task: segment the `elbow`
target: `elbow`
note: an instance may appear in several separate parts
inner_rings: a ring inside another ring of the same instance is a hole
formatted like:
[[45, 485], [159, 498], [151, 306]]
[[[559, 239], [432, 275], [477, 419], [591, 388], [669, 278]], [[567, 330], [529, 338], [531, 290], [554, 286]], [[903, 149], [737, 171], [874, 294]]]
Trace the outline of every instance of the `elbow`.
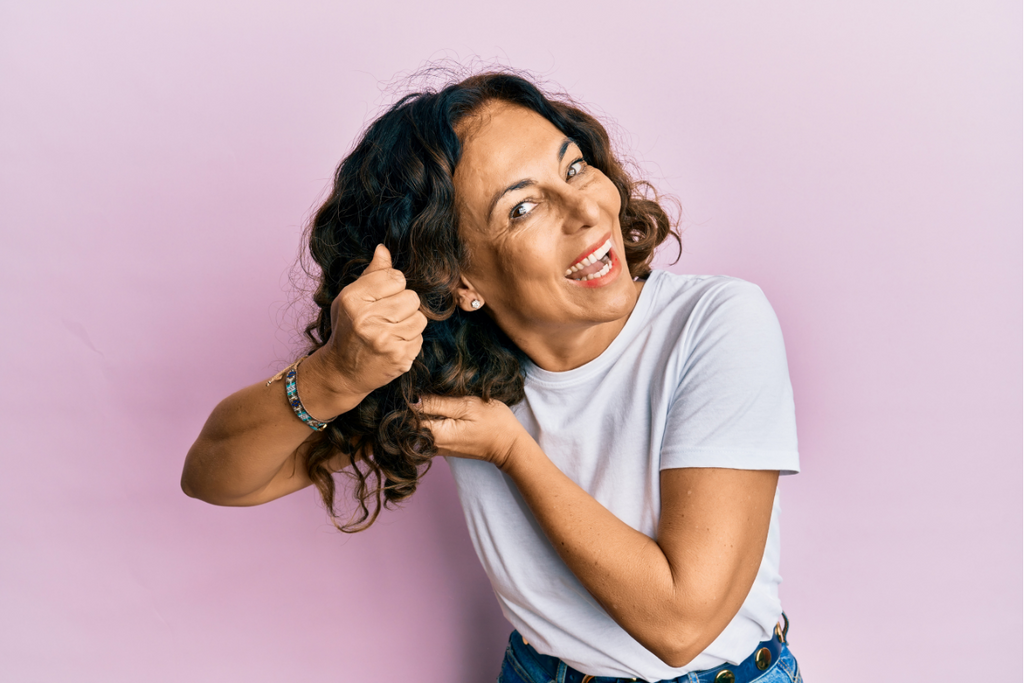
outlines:
[[647, 642], [642, 644], [669, 667], [680, 668], [688, 665], [716, 640], [734, 616], [739, 607], [723, 611], [720, 604], [718, 609], [699, 609], [686, 611], [674, 610], [671, 616], [665, 619]]
[[183, 493], [187, 496], [191, 498], [195, 498], [196, 496], [193, 491], [185, 475], [183, 474], [180, 481], [180, 485]]
[[181, 481], [181, 487], [183, 492], [190, 497], [212, 505], [226, 507], [246, 507], [259, 504], [264, 501], [252, 501], [245, 497], [229, 497], [195, 483], [187, 476], [183, 474]]
[[209, 476], [205, 476], [192, 457], [191, 452], [185, 462], [180, 480], [181, 491], [187, 496], [213, 505], [226, 506], [238, 505], [239, 503], [228, 497], [211, 482]]
[[185, 458], [180, 480], [181, 491], [189, 497], [201, 500], [210, 503], [215, 502], [210, 499], [209, 485], [204, 485], [204, 478], [200, 464], [201, 460], [194, 445]]
[[704, 650], [695, 638], [677, 637], [648, 645], [649, 650], [669, 667], [676, 668], [684, 667], [699, 655]]
[[681, 668], [688, 665], [706, 649], [718, 636], [727, 624], [728, 620], [718, 626], [716, 622], [722, 622], [718, 615], [702, 610], [685, 613], [674, 609], [671, 615], [660, 621], [659, 627], [653, 631], [644, 646], [668, 666], [675, 668]]
[[688, 650], [674, 650], [664, 655], [658, 654], [657, 656], [667, 665], [673, 668], [682, 668], [691, 662], [700, 652], [696, 652]]
[[209, 502], [204, 495], [202, 469], [203, 454], [199, 448], [200, 440], [196, 440], [186, 455], [180, 479], [180, 486], [183, 493], [189, 497]]
[[202, 486], [202, 482], [190, 470], [186, 464], [181, 476], [180, 483], [181, 489], [184, 494], [189, 497], [213, 504], [218, 504], [218, 502], [212, 494]]
[[191, 466], [191, 451], [186, 457], [182, 472], [180, 479], [180, 485], [183, 493], [191, 498], [199, 498], [198, 488], [195, 475]]
[[180, 481], [180, 485], [183, 493], [190, 498], [195, 498], [207, 502], [201, 493], [201, 490], [194, 481], [194, 477], [190, 476], [190, 473], [187, 467], [183, 471]]
[[184, 495], [209, 504], [222, 507], [249, 507], [263, 504], [276, 498], [272, 495], [266, 495], [266, 490], [260, 490], [243, 493], [238, 493], [217, 485], [207, 477], [189, 467], [187, 462], [179, 482]]

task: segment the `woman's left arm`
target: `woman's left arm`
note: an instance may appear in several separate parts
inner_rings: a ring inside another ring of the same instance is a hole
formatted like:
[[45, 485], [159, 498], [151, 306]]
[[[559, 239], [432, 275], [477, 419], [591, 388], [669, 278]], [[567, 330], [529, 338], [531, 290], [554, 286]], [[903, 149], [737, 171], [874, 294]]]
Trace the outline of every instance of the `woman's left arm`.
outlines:
[[661, 471], [661, 517], [656, 541], [627, 525], [559, 470], [503, 403], [468, 398], [423, 397], [423, 414], [446, 417], [427, 422], [442, 453], [491, 461], [510, 476], [559, 555], [574, 574], [616, 622], [634, 638], [670, 666], [681, 667], [698, 655], [720, 634], [736, 614], [754, 582], [764, 551], [778, 476], [778, 471], [707, 468], [676, 468]]

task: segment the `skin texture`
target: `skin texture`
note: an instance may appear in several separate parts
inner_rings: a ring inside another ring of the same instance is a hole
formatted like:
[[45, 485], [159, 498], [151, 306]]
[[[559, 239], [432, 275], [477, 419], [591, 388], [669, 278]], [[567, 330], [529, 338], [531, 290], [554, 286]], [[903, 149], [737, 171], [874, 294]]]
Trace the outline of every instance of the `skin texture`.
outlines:
[[[420, 405], [442, 453], [492, 462], [510, 476], [563, 561], [619, 625], [669, 665], [683, 666], [707, 647], [733, 618], [751, 587], [764, 550], [778, 472], [705, 468], [673, 469], [661, 472], [661, 518], [656, 540], [624, 524], [556, 468], [504, 403], [425, 396]], [[532, 111], [495, 102], [464, 121], [459, 132], [466, 146], [455, 175], [462, 234], [472, 258], [456, 291], [461, 309], [492, 317], [535, 364], [550, 371], [567, 371], [598, 357], [624, 327], [644, 283], [632, 281], [624, 267], [597, 288], [566, 280], [565, 269], [608, 235], [620, 260], [623, 240], [618, 222], [619, 196], [608, 178], [580, 158], [580, 150], [550, 123]], [[355, 408], [368, 392], [407, 371], [422, 342], [423, 319], [418, 300], [381, 246], [368, 270], [339, 294], [332, 307], [332, 338], [301, 364], [297, 388], [311, 415], [324, 420]], [[256, 505], [310, 485], [303, 462], [311, 433], [281, 398], [282, 386], [260, 382], [229, 396], [215, 408], [186, 459], [181, 485], [187, 494], [219, 505]], [[341, 455], [330, 466], [338, 471], [350, 464]]]

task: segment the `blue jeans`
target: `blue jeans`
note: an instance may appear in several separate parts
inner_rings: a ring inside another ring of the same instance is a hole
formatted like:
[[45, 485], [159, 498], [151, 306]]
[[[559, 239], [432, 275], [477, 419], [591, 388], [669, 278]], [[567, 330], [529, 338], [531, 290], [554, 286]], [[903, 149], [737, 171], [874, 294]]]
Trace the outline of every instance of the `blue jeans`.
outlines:
[[[569, 680], [576, 681], [575, 677], [567, 678], [567, 667], [556, 659], [536, 654], [533, 650], [522, 645], [523, 640], [519, 632], [513, 631], [510, 637], [509, 642], [497, 681], [501, 683], [565, 683]], [[751, 682], [762, 683], [803, 683], [797, 662], [787, 645], [783, 645], [779, 656], [771, 666]], [[718, 669], [691, 672], [670, 680], [679, 683], [713, 683]], [[591, 683], [626, 683], [631, 679], [601, 677], [594, 677]], [[557, 672], [553, 678], [548, 672], [551, 664], [557, 662]], [[543, 658], [548, 666], [543, 666], [539, 658]]]

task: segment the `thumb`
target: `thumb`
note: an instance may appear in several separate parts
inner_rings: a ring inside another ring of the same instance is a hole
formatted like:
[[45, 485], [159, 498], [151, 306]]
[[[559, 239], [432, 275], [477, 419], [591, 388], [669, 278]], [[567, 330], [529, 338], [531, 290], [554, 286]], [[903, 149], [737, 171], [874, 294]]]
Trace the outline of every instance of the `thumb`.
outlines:
[[374, 252], [372, 259], [363, 272], [364, 275], [373, 272], [390, 269], [392, 265], [391, 255], [387, 248], [382, 244], [378, 244]]
[[468, 411], [471, 403], [475, 400], [480, 400], [473, 397], [449, 397], [433, 395], [420, 395], [419, 413], [426, 415], [431, 415], [449, 419], [462, 419]]

